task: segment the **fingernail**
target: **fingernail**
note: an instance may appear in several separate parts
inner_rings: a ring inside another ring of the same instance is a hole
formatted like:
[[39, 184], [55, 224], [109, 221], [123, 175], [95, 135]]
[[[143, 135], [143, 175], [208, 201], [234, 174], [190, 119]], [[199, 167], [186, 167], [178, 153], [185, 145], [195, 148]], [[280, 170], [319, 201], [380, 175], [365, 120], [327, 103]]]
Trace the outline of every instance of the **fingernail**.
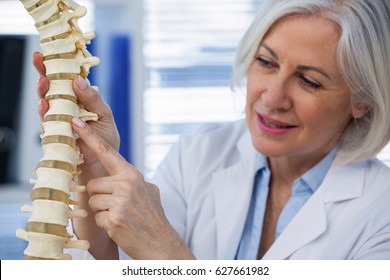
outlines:
[[79, 89], [83, 90], [83, 91], [87, 89], [88, 86], [85, 80], [80, 76], [78, 76], [77, 79], [76, 83], [79, 88]]
[[39, 107], [42, 106], [43, 100], [43, 98], [42, 98], [38, 100], [38, 105]]
[[77, 127], [82, 128], [85, 126], [85, 123], [81, 120], [79, 118], [73, 117], [72, 119], [72, 123], [76, 125]]
[[33, 58], [37, 55], [41, 56], [39, 55], [41, 55], [40, 52], [34, 52], [32, 56]]

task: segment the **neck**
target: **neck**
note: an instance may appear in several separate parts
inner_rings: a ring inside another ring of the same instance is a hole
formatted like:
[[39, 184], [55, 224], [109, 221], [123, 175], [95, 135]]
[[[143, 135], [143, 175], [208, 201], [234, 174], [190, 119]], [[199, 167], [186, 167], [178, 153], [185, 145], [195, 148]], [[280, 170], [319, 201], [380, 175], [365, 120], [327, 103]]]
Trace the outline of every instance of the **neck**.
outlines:
[[326, 153], [315, 158], [297, 157], [296, 156], [290, 157], [270, 157], [268, 160], [272, 176], [272, 182], [279, 186], [287, 186], [291, 187], [294, 181], [300, 177], [313, 167], [325, 157]]

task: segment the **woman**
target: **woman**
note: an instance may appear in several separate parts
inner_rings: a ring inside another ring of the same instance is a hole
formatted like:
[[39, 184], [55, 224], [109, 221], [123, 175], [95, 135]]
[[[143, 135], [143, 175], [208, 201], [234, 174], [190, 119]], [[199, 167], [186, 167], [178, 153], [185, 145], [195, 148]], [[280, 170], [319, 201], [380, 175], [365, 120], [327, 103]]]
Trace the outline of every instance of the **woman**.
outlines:
[[[81, 239], [88, 239], [91, 244], [90, 254], [96, 258], [118, 258], [118, 250], [131, 258], [142, 259], [390, 259], [390, 171], [384, 164], [373, 158], [390, 140], [390, 97], [390, 3], [385, 0], [304, 0], [265, 0], [256, 18], [242, 40], [238, 52], [234, 77], [235, 86], [245, 81], [247, 92], [246, 119], [235, 123], [205, 127], [201, 133], [182, 137], [169, 153], [157, 171], [152, 183], [146, 182], [141, 174], [118, 155], [119, 139], [110, 110], [98, 94], [80, 78], [75, 80], [74, 87], [76, 94], [89, 111], [98, 112], [99, 122], [86, 124], [77, 119], [73, 120], [74, 131], [81, 136], [80, 147], [85, 156], [81, 182], [86, 184], [88, 193], [77, 198], [90, 213], [88, 220], [73, 221], [74, 232]], [[41, 56], [35, 53], [34, 64], [42, 76], [37, 87], [41, 99], [48, 87]], [[48, 105], [42, 98], [39, 108], [41, 116], [45, 113]]]

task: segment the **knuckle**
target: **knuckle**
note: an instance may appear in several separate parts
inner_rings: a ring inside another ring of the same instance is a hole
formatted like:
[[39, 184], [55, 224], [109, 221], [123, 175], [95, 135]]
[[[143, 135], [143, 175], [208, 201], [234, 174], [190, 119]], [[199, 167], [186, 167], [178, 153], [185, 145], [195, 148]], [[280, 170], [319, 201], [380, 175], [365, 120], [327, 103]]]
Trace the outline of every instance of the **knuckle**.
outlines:
[[113, 117], [113, 113], [111, 109], [108, 105], [108, 104], [105, 103], [104, 110], [104, 112], [107, 117], [111, 118]]
[[99, 151], [103, 153], [107, 153], [112, 151], [112, 149], [111, 145], [102, 139], [100, 139], [98, 140], [98, 144], [97, 146]]
[[95, 218], [96, 224], [100, 227], [104, 226], [103, 225], [101, 215], [98, 215], [101, 213], [97, 213], [95, 214]]
[[118, 207], [118, 209], [125, 209], [127, 206], [127, 202], [128, 204], [127, 198], [124, 196], [118, 196], [116, 200], [116, 203]]
[[109, 230], [109, 225], [107, 225], [107, 221], [104, 217], [104, 213], [102, 212], [100, 212], [95, 214], [95, 220], [97, 225], [107, 231]]
[[88, 90], [89, 96], [90, 94], [91, 101], [92, 103], [96, 103], [100, 101], [101, 99], [101, 97], [93, 88], [89, 87]]
[[118, 182], [117, 189], [119, 189], [125, 193], [131, 193], [132, 191], [131, 182], [130, 182], [126, 180], [120, 182]]
[[122, 226], [124, 224], [124, 220], [123, 215], [119, 212], [115, 211], [111, 211], [109, 220], [110, 226], [110, 227], [114, 228], [118, 228]]
[[137, 170], [133, 171], [131, 174], [131, 178], [133, 181], [140, 182], [144, 182], [144, 177], [142, 173]]
[[95, 187], [94, 181], [97, 179], [91, 179], [86, 185], [86, 190], [89, 196], [91, 197], [95, 194], [95, 190], [93, 189], [95, 189], [94, 185]]
[[155, 184], [149, 183], [148, 184], [154, 193], [158, 194], [159, 196], [160, 194], [160, 190]]
[[105, 103], [102, 97], [99, 92], [98, 92], [94, 86], [89, 86], [88, 89], [87, 88], [89, 98], [88, 98], [90, 103], [95, 105], [95, 106], [99, 104]]
[[94, 195], [90, 196], [88, 200], [88, 204], [93, 211], [95, 211], [95, 200], [96, 200], [94, 196], [92, 196]]
[[100, 112], [98, 113], [99, 117], [100, 120], [104, 120], [108, 121], [113, 119], [113, 113], [111, 109], [107, 103], [103, 102], [103, 104], [100, 109]]

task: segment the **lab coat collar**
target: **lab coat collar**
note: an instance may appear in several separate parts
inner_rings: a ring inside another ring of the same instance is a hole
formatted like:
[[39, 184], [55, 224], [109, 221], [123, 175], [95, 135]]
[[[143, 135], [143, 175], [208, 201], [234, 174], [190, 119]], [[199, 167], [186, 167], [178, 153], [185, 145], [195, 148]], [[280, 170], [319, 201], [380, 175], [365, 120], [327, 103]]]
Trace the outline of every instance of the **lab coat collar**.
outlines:
[[326, 231], [328, 225], [327, 220], [326, 204], [331, 203], [344, 201], [356, 198], [362, 195], [364, 187], [365, 170], [367, 166], [367, 162], [363, 162], [346, 165], [338, 164], [337, 155], [335, 160], [328, 172], [319, 188], [297, 214], [279, 237], [267, 252], [263, 259], [287, 259], [296, 251], [313, 241]]
[[[355, 198], [361, 196], [363, 191], [365, 172], [367, 162], [363, 162], [347, 165], [338, 164], [338, 154], [335, 159], [323, 181], [318, 189], [290, 223], [266, 254], [263, 259], [287, 259], [296, 251], [314, 240], [327, 230], [326, 204]], [[213, 174], [213, 179], [217, 229], [217, 253], [218, 259], [231, 259], [235, 257], [245, 223], [251, 197], [256, 169], [256, 151], [252, 144], [249, 131], [246, 131], [237, 143], [237, 150], [240, 156], [237, 162]]]
[[214, 193], [216, 212], [217, 234], [217, 249], [218, 259], [234, 259], [241, 237], [250, 203], [254, 179], [256, 171], [256, 151], [251, 142], [249, 131], [246, 131], [241, 137], [237, 143], [237, 150], [240, 156], [238, 161], [230, 166], [213, 174], [213, 179]]

